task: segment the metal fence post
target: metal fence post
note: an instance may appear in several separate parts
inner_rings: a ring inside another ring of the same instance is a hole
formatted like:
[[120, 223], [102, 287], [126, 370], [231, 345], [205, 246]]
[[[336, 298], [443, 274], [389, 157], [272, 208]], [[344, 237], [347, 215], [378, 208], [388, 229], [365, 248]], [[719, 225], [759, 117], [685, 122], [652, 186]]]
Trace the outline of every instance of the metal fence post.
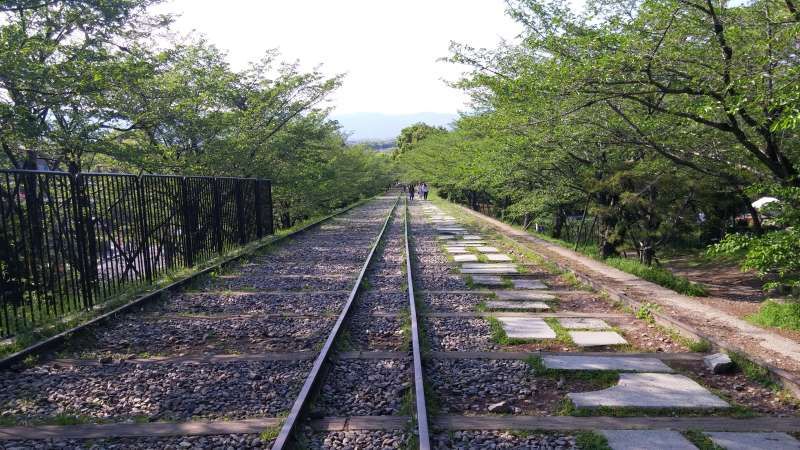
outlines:
[[181, 191], [181, 202], [180, 206], [181, 210], [181, 222], [180, 231], [183, 239], [185, 264], [188, 268], [194, 266], [194, 247], [192, 241], [193, 226], [189, 209], [190, 207], [190, 202], [188, 189], [188, 181], [186, 177], [181, 177], [180, 183]]
[[222, 254], [223, 250], [222, 229], [222, 202], [219, 184], [220, 180], [216, 178], [212, 179], [213, 197], [212, 219], [214, 242], [216, 247], [217, 253]]
[[242, 187], [242, 183], [240, 182], [235, 183], [235, 208], [237, 220], [237, 233], [239, 238], [239, 242], [242, 246], [247, 243], [247, 239], [246, 235], [244, 209]]
[[75, 224], [75, 235], [78, 264], [80, 275], [81, 290], [84, 301], [84, 306], [88, 308], [93, 306], [92, 289], [93, 284], [91, 275], [92, 269], [90, 266], [90, 238], [88, 229], [92, 225], [86, 223], [88, 216], [85, 203], [83, 199], [85, 188], [83, 181], [83, 177], [79, 174], [70, 174], [70, 181], [72, 192], [71, 198]]
[[150, 252], [150, 247], [149, 243], [151, 230], [149, 228], [146, 203], [145, 198], [146, 194], [142, 176], [135, 178], [135, 181], [137, 188], [139, 216], [141, 231], [141, 237], [140, 248], [142, 252], [145, 274], [147, 281], [153, 281], [153, 270]]

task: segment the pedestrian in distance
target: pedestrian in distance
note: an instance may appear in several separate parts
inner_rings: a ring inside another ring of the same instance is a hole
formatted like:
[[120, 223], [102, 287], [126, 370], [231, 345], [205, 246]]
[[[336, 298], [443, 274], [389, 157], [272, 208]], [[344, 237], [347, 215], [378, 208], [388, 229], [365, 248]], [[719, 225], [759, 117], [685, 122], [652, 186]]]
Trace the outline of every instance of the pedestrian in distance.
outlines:
[[408, 191], [409, 201], [413, 201], [414, 199], [415, 193], [415, 189], [416, 187], [413, 182], [408, 185]]
[[427, 185], [424, 181], [421, 185], [421, 188], [423, 200], [427, 201], [428, 193], [429, 190]]

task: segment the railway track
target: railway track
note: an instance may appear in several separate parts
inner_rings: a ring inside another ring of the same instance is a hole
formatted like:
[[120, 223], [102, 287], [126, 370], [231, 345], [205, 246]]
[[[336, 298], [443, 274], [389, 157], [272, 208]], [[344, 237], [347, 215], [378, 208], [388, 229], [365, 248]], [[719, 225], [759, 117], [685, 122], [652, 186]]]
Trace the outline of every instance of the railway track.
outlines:
[[[0, 372], [0, 448], [100, 448], [445, 449], [692, 448], [717, 443], [728, 448], [756, 448], [765, 441], [771, 449], [798, 448], [791, 433], [800, 432], [797, 402], [741, 373], [711, 374], [703, 365], [705, 353], [650, 323], [646, 311], [626, 312], [562, 274], [552, 272], [545, 262], [516, 243], [464, 217], [454, 217], [429, 202], [408, 203], [388, 194], [331, 220], [267, 253], [253, 258], [195, 288], [83, 333], [58, 352], [15, 372]], [[721, 434], [744, 430], [755, 434]]]
[[321, 349], [328, 347], [369, 261], [397, 202], [397, 195], [383, 196], [322, 224], [267, 254], [259, 255], [189, 291], [165, 299], [96, 327], [84, 330], [55, 353], [43, 355], [40, 361], [28, 360], [26, 366], [0, 373], [0, 448], [164, 448], [232, 446], [236, 448], [270, 448], [282, 423], [288, 423], [295, 400], [306, 387], [305, 383], [320, 365]]

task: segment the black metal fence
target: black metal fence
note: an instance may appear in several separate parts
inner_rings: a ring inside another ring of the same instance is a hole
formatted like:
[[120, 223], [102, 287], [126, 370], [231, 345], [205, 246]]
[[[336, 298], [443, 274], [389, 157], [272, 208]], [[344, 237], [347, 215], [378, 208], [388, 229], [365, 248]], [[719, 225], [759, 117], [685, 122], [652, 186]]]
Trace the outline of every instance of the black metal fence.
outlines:
[[244, 244], [273, 233], [273, 213], [270, 181], [257, 179], [111, 174], [0, 170], [0, 337], [7, 337], [50, 320], [64, 317], [73, 312], [89, 309], [113, 297], [142, 286], [168, 273], [199, 264]]

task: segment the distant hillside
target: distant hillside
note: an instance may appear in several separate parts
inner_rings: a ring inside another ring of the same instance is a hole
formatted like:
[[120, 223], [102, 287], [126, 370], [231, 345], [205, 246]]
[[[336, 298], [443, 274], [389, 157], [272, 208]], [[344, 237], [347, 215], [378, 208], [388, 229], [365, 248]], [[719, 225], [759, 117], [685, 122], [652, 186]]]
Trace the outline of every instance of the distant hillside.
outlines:
[[332, 118], [338, 121], [342, 125], [342, 129], [350, 135], [349, 142], [371, 141], [381, 141], [396, 138], [402, 129], [409, 125], [419, 122], [423, 122], [435, 126], [444, 126], [449, 128], [448, 125], [457, 118], [457, 114], [436, 113], [393, 114], [371, 113], [352, 113], [348, 114], [333, 114]]

